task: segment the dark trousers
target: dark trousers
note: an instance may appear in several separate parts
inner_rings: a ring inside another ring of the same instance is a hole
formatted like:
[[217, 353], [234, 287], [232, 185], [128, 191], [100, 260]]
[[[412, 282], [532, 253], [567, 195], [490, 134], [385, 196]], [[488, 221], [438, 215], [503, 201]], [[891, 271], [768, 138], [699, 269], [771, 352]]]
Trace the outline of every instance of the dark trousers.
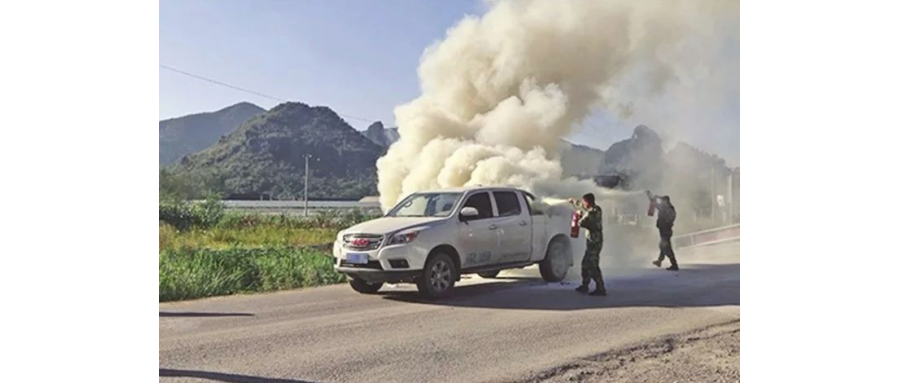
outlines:
[[602, 272], [599, 266], [600, 254], [603, 244], [602, 240], [598, 242], [587, 242], [585, 253], [581, 265], [582, 285], [587, 286], [589, 285], [592, 278], [596, 283], [596, 287], [598, 290], [605, 291], [605, 285], [603, 279]]
[[677, 262], [674, 251], [672, 246], [671, 239], [673, 233], [672, 229], [659, 228], [660, 236], [660, 240], [659, 245], [660, 253], [658, 259], [659, 262], [662, 262], [665, 257], [668, 257], [670, 262], [672, 266], [677, 266]]

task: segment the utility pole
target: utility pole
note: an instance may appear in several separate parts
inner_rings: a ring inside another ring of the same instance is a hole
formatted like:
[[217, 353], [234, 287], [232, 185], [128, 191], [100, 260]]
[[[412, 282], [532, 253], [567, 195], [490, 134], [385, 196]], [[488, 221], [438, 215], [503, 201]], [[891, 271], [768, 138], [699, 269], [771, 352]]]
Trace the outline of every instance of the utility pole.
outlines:
[[309, 158], [312, 156], [309, 154], [304, 155], [305, 161], [305, 171], [304, 176], [305, 180], [304, 193], [304, 216], [308, 216], [308, 212], [309, 207], [308, 202], [308, 197], [309, 175]]
[[734, 224], [734, 211], [733, 180], [734, 170], [732, 169], [729, 174], [728, 179], [728, 201], [727, 199], [728, 206], [729, 224]]
[[715, 181], [716, 174], [714, 164], [711, 168], [710, 195], [711, 193], [711, 216], [715, 222], [717, 217], [716, 212], [717, 198], [716, 194]]

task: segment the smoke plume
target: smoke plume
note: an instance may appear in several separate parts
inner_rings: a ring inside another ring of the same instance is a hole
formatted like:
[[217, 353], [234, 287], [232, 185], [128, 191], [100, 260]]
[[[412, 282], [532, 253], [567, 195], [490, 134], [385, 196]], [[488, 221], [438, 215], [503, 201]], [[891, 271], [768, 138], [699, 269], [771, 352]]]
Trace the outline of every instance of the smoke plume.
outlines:
[[[708, 2], [515, 0], [494, 2], [488, 12], [480, 17], [467, 16], [447, 32], [445, 39], [426, 49], [422, 56], [418, 73], [422, 92], [420, 97], [395, 109], [400, 138], [377, 163], [381, 204], [386, 210], [407, 194], [420, 190], [472, 185], [504, 185], [520, 187], [542, 196], [572, 196], [587, 192], [603, 194], [592, 180], [565, 179], [557, 151], [560, 138], [567, 136], [597, 106], [628, 113], [638, 95], [659, 93], [677, 77], [665, 54], [711, 16], [701, 8]], [[621, 89], [628, 89], [626, 100]], [[708, 7], [712, 13], [720, 7]]]

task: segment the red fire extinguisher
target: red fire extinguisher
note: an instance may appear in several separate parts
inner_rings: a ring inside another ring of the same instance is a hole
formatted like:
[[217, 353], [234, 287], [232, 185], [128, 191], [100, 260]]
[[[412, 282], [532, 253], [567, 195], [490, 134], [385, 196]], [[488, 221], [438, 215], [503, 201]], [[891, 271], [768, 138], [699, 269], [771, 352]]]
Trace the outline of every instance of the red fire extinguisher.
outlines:
[[580, 231], [579, 221], [580, 222], [582, 216], [582, 212], [580, 210], [576, 210], [572, 216], [571, 229], [570, 236], [577, 239]]
[[651, 199], [649, 206], [647, 215], [652, 217], [654, 214], [654, 205], [652, 200]]

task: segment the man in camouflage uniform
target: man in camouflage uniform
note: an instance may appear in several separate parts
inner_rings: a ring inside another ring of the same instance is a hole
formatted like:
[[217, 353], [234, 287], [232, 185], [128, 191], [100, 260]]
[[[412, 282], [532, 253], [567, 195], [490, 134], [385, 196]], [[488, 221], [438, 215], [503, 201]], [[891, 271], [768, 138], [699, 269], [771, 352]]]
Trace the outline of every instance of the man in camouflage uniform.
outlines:
[[582, 285], [575, 290], [581, 293], [588, 293], [591, 279], [596, 282], [596, 288], [590, 295], [606, 296], [607, 295], [601, 271], [599, 267], [600, 255], [603, 244], [602, 221], [602, 210], [595, 203], [595, 196], [591, 193], [583, 195], [581, 203], [570, 200], [575, 206], [583, 209], [582, 217], [579, 222], [580, 227], [587, 229], [588, 233], [586, 237], [586, 250], [581, 265], [582, 281]]
[[656, 267], [661, 267], [662, 262], [667, 256], [671, 265], [666, 269], [672, 271], [678, 271], [679, 269], [671, 241], [673, 234], [673, 228], [676, 217], [676, 211], [670, 200], [669, 196], [654, 196], [648, 191], [646, 191], [652, 205], [658, 212], [656, 225], [660, 234], [660, 241], [659, 245], [660, 253], [658, 259], [652, 262]]

